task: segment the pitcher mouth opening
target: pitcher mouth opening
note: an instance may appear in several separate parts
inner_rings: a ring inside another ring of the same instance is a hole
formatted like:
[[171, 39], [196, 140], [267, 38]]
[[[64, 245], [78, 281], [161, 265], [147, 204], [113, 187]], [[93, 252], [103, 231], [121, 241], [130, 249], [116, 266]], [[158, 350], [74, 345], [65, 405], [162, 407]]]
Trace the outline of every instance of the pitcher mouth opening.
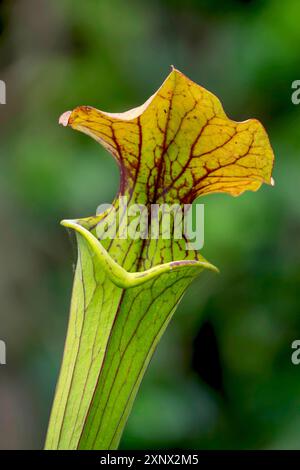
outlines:
[[74, 230], [87, 242], [100, 263], [103, 269], [114, 284], [121, 288], [129, 288], [138, 286], [162, 274], [173, 271], [192, 267], [199, 269], [199, 272], [205, 269], [208, 269], [215, 272], [219, 272], [215, 266], [205, 260], [173, 260], [167, 263], [159, 264], [147, 270], [134, 272], [128, 272], [113, 259], [100, 241], [89, 230], [85, 228], [76, 220], [62, 220], [61, 225]]

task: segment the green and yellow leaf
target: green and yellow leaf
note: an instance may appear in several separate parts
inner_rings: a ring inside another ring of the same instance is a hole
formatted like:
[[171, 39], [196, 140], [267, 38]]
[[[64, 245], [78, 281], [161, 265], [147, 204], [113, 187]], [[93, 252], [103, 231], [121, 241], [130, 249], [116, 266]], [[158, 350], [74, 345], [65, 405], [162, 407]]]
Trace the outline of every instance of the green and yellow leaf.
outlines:
[[[74, 283], [69, 324], [63, 362], [50, 421], [46, 445], [50, 449], [111, 449], [117, 447], [144, 372], [155, 348], [188, 285], [204, 269], [216, 269], [196, 251], [186, 249], [185, 240], [161, 239], [130, 240], [122, 238], [120, 226], [114, 240], [98, 240], [97, 227], [110, 222], [115, 213], [109, 210], [102, 214], [73, 221], [63, 221], [63, 225], [74, 229], [78, 243], [78, 259]], [[116, 213], [123, 210], [119, 205], [119, 195], [127, 196], [130, 206], [134, 204], [190, 204], [199, 196], [223, 191], [236, 197], [247, 190], [256, 191], [263, 183], [272, 184], [273, 152], [263, 126], [255, 119], [235, 123], [227, 117], [218, 98], [189, 79], [176, 69], [173, 69], [157, 92], [138, 108], [119, 114], [107, 113], [88, 106], [81, 106], [61, 116], [60, 123], [90, 135], [112, 154], [120, 167], [120, 188], [113, 205]]]

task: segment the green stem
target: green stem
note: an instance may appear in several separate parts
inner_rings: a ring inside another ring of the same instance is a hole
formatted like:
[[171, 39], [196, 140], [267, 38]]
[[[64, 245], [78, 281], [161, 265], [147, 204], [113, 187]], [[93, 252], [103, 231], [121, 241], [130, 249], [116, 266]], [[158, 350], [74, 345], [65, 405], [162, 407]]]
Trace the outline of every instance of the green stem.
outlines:
[[130, 273], [116, 263], [92, 233], [75, 221], [63, 221], [63, 225], [74, 229], [77, 235], [78, 249], [78, 260], [75, 275], [68, 330], [62, 366], [55, 396], [46, 442], [46, 449], [113, 449], [117, 447], [143, 375], [159, 340], [170, 320], [184, 292], [189, 284], [204, 268], [216, 269], [207, 262], [189, 260], [162, 264], [143, 272]]

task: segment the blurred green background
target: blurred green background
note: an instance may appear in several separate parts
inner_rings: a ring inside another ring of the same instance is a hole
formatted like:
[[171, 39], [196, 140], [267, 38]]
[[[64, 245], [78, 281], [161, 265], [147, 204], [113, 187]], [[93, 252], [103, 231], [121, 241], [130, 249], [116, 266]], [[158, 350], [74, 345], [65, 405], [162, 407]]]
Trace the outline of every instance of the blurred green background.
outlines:
[[42, 448], [64, 344], [75, 254], [73, 242], [59, 223], [61, 219], [92, 215], [99, 203], [110, 202], [118, 188], [118, 171], [111, 157], [93, 139], [57, 125], [60, 113], [79, 105], [91, 105], [107, 111], [123, 111], [143, 103], [159, 86], [173, 64], [191, 78], [216, 94], [222, 101], [228, 115], [237, 121], [256, 116], [267, 128], [277, 158], [274, 173], [276, 188], [264, 187], [256, 194], [248, 193], [236, 199], [221, 194], [204, 198], [206, 218], [204, 256], [220, 268], [221, 275], [205, 274], [190, 288], [157, 350], [142, 385], [121, 444], [122, 449], [152, 448], [229, 449], [300, 448], [300, 367], [291, 364], [291, 342], [300, 338], [300, 108], [291, 103], [291, 82], [300, 78], [300, 3], [296, 0], [256, 0], [250, 1], [194, 0], [138, 1], [20, 0], [0, 2], [0, 78], [7, 83], [7, 105], [0, 105], [0, 206], [1, 228], [0, 261], [0, 338], [7, 343], [7, 366], [0, 366], [0, 449]]

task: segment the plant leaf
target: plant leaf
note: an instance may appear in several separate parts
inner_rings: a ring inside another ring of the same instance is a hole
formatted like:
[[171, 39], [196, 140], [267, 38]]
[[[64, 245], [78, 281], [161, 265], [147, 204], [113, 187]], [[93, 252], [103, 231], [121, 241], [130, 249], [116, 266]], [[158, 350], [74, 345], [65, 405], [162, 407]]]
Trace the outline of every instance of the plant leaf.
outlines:
[[236, 196], [247, 190], [257, 190], [263, 182], [271, 184], [271, 174], [273, 163], [273, 154], [268, 137], [262, 125], [255, 119], [239, 122], [232, 121], [226, 115], [218, 98], [208, 91], [190, 80], [174, 68], [159, 90], [143, 105], [130, 111], [118, 114], [106, 113], [91, 107], [83, 106], [76, 108], [73, 112], [63, 115], [62, 122], [91, 136], [102, 144], [114, 155], [121, 168], [121, 193], [128, 188], [144, 201], [151, 202], [181, 202], [190, 203], [198, 196], [210, 193], [223, 192]]
[[[63, 114], [59, 121], [93, 137], [112, 153], [121, 169], [120, 189], [112, 208], [98, 215], [73, 221], [63, 221], [63, 225], [75, 229], [78, 245], [78, 256], [65, 351], [47, 436], [46, 449], [112, 449], [117, 447], [144, 372], [156, 346], [188, 285], [204, 269], [217, 270], [196, 251], [186, 249], [185, 239], [132, 239], [122, 237], [122, 221], [125, 209], [120, 205], [118, 195], [126, 196], [129, 202], [126, 211], [135, 204], [180, 204], [191, 203], [198, 196], [215, 192], [224, 192], [236, 196], [247, 190], [257, 190], [263, 182], [272, 183], [271, 174], [274, 156], [266, 133], [259, 121], [253, 120], [237, 123], [227, 118], [218, 99], [213, 95], [187, 78], [174, 68], [159, 90], [141, 107], [119, 114], [106, 113], [90, 107], [82, 106]], [[117, 213], [120, 220], [114, 240], [97, 240], [98, 228], [111, 224]]]

